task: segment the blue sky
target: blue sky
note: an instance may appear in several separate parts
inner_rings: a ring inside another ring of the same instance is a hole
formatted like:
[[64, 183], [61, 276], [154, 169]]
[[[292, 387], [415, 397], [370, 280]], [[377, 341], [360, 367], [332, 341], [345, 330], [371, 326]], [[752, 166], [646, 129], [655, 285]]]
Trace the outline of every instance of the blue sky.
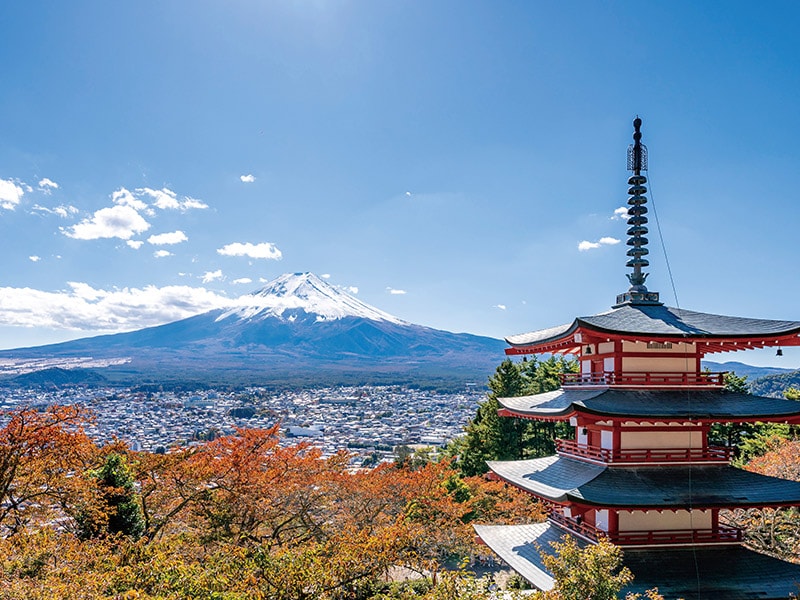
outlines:
[[[625, 238], [625, 223], [613, 211], [626, 204], [626, 155], [635, 115], [641, 115], [650, 161], [649, 177], [681, 307], [724, 314], [800, 320], [797, 236], [800, 201], [791, 177], [799, 168], [800, 5], [793, 2], [583, 2], [163, 1], [54, 3], [31, 0], [0, 5], [0, 253], [0, 347], [18, 347], [161, 323], [218, 306], [285, 272], [312, 271], [345, 288], [357, 288], [359, 298], [403, 319], [443, 329], [499, 336], [550, 326], [608, 309], [627, 285], [624, 242], [579, 250], [579, 243]], [[649, 287], [676, 304], [656, 232], [652, 232]], [[800, 353], [788, 352], [778, 362], [771, 354], [733, 356], [747, 362], [800, 368]]]

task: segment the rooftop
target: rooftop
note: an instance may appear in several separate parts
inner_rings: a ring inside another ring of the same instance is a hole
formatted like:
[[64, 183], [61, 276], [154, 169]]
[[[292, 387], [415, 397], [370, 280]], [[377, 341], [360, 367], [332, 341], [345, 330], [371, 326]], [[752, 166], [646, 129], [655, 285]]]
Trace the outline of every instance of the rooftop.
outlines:
[[501, 406], [512, 415], [527, 418], [564, 420], [576, 414], [635, 420], [649, 419], [662, 421], [691, 419], [709, 422], [766, 421], [800, 421], [800, 402], [777, 398], [761, 397], [720, 389], [705, 389], [688, 391], [670, 390], [639, 390], [598, 387], [591, 389], [575, 389], [566, 387], [554, 391], [533, 395], [499, 399]]
[[700, 354], [758, 347], [800, 345], [800, 322], [736, 317], [699, 312], [659, 305], [635, 305], [627, 304], [596, 315], [576, 318], [572, 323], [507, 337], [506, 341], [513, 347], [506, 352], [515, 353], [515, 349], [526, 349], [537, 352], [560, 351], [577, 351], [585, 341], [581, 339], [581, 335], [593, 336], [599, 339], [612, 339], [616, 338], [700, 342]]
[[[739, 546], [708, 548], [626, 550], [623, 563], [634, 573], [634, 581], [624, 592], [642, 593], [646, 590], [656, 587], [665, 598], [683, 598], [687, 600], [718, 598], [728, 600], [767, 600], [784, 599], [797, 592], [800, 579], [800, 565], [786, 562]], [[553, 552], [548, 542], [560, 540], [567, 532], [552, 523], [509, 526], [475, 526], [476, 533], [490, 548], [523, 577], [540, 589], [547, 590], [553, 587], [552, 576], [544, 567], [537, 547], [547, 552]], [[577, 538], [578, 545], [584, 546], [585, 542]]]
[[623, 466], [609, 467], [557, 455], [543, 458], [515, 461], [488, 461], [489, 468], [496, 476], [527, 492], [554, 502], [582, 504], [633, 510], [637, 509], [691, 506], [695, 508], [789, 506], [800, 506], [800, 482], [765, 476], [726, 465], [631, 467]]

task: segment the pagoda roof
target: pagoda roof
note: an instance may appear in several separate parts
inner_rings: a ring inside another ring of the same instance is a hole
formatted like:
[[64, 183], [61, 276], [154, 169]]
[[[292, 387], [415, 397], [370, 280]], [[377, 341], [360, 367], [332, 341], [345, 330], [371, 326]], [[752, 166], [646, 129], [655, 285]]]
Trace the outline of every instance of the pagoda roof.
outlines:
[[543, 351], [560, 342], [573, 343], [572, 335], [579, 331], [646, 339], [674, 339], [689, 340], [742, 339], [771, 340], [764, 345], [775, 345], [779, 343], [784, 345], [799, 344], [800, 322], [746, 318], [711, 314], [660, 305], [638, 304], [626, 304], [600, 314], [576, 318], [572, 323], [507, 337], [506, 341], [514, 348], [534, 346], [544, 346]]
[[800, 402], [779, 398], [762, 397], [721, 389], [659, 390], [640, 390], [599, 387], [592, 389], [573, 389], [566, 387], [553, 391], [532, 395], [497, 399], [502, 407], [515, 416], [537, 419], [566, 419], [575, 414], [587, 414], [606, 418], [632, 420], [701, 420], [714, 422], [759, 421], [800, 421]]
[[543, 458], [515, 461], [487, 461], [491, 471], [505, 481], [539, 497], [558, 503], [574, 503], [628, 509], [640, 509], [694, 506], [705, 507], [800, 506], [800, 482], [761, 475], [730, 466], [701, 466], [685, 465], [642, 467], [609, 467], [557, 455]]
[[[737, 545], [724, 547], [700, 547], [676, 549], [631, 549], [625, 551], [623, 562], [633, 573], [635, 579], [622, 593], [641, 593], [656, 587], [665, 598], [683, 598], [687, 600], [697, 600], [709, 598], [723, 598], [727, 600], [751, 600], [756, 598], [768, 600], [784, 599], [797, 592], [800, 575], [800, 565], [780, 560]], [[549, 542], [558, 541], [565, 535], [570, 535], [583, 547], [587, 543], [550, 522], [537, 524], [505, 526], [475, 526], [476, 533], [492, 550], [519, 574], [539, 589], [548, 590], [554, 586], [553, 577], [543, 564], [538, 548], [551, 555], [553, 550]]]

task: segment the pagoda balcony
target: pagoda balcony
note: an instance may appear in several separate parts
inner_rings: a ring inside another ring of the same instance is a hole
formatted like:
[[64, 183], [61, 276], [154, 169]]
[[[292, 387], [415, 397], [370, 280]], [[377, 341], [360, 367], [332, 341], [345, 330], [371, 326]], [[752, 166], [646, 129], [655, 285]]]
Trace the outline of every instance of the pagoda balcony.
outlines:
[[606, 371], [595, 373], [564, 373], [560, 374], [562, 386], [568, 386], [639, 387], [687, 387], [723, 388], [725, 384], [724, 380], [725, 372], [712, 373], [708, 372], [693, 373], [677, 372], [623, 372]]
[[689, 463], [704, 462], [727, 463], [732, 459], [733, 448], [714, 446], [702, 448], [659, 448], [637, 449], [609, 449], [577, 443], [573, 440], [555, 439], [556, 451], [561, 455], [608, 464], [619, 464], [642, 463], [652, 464], [665, 463]]
[[552, 511], [548, 516], [549, 520], [559, 525], [580, 537], [596, 542], [604, 538], [619, 546], [651, 546], [674, 545], [717, 544], [737, 544], [743, 541], [743, 530], [737, 528], [720, 525], [714, 529], [634, 531], [607, 532], [586, 523], [579, 519], [567, 517], [558, 511]]

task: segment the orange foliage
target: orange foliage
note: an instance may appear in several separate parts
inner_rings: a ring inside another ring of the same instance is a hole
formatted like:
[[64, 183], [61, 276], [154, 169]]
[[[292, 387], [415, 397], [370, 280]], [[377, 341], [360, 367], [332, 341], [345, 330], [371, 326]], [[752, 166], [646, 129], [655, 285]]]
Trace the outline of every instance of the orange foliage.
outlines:
[[[277, 428], [241, 431], [194, 448], [159, 455], [130, 452], [118, 445], [98, 449], [84, 434], [80, 424], [88, 415], [74, 408], [56, 408], [44, 413], [18, 411], [0, 432], [0, 493], [4, 494], [0, 522], [6, 534], [0, 543], [0, 589], [5, 598], [49, 597], [30, 590], [50, 590], [52, 597], [180, 598], [191, 597], [260, 598], [317, 598], [362, 597], [359, 587], [380, 579], [391, 566], [403, 565], [415, 570], [436, 572], [443, 557], [473, 553], [471, 522], [528, 522], [543, 512], [528, 496], [480, 478], [461, 479], [447, 462], [430, 463], [416, 469], [385, 464], [369, 471], [351, 469], [345, 452], [324, 460], [318, 450], [307, 445], [281, 446]], [[127, 455], [126, 461], [134, 469], [146, 528], [144, 537], [138, 542], [121, 536], [82, 542], [69, 533], [71, 518], [103, 510], [91, 471], [111, 452]], [[82, 595], [62, 593], [71, 570], [87, 573]]]

